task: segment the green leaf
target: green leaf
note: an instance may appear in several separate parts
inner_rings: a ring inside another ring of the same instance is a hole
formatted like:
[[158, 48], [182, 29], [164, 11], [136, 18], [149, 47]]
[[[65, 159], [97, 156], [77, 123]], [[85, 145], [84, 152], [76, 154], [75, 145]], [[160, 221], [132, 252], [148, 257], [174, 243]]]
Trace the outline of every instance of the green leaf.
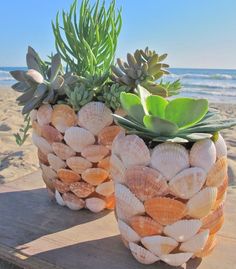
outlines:
[[146, 98], [151, 95], [150, 94], [147, 90], [148, 89], [146, 89], [140, 85], [138, 85], [137, 88], [137, 90], [139, 94], [141, 101], [141, 103], [143, 107], [145, 114], [148, 114], [148, 111], [146, 105]]
[[169, 102], [167, 100], [160, 96], [155, 95], [151, 95], [146, 98], [146, 107], [149, 115], [156, 116], [162, 119], [166, 118], [165, 117], [165, 112], [166, 106], [167, 106]]

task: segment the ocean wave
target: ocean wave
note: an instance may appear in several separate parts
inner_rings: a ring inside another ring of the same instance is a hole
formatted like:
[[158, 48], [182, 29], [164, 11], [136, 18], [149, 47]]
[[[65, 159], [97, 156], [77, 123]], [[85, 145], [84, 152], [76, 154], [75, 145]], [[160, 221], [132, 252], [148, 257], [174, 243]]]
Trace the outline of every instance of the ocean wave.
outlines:
[[183, 88], [182, 93], [193, 93], [199, 95], [199, 96], [204, 95], [214, 96], [231, 97], [236, 97], [236, 92], [222, 92], [224, 93], [217, 91], [206, 91], [208, 90], [202, 91], [198, 91], [193, 89], [187, 88]]
[[171, 78], [188, 79], [200, 79], [217, 80], [236, 80], [236, 75], [222, 74], [197, 74], [187, 73], [185, 74], [170, 74], [167, 76]]
[[182, 83], [183, 88], [184, 87], [191, 88], [197, 88], [218, 89], [226, 90], [231, 89], [235, 90], [236, 89], [236, 85], [226, 84], [208, 83], [210, 84], [198, 83]]

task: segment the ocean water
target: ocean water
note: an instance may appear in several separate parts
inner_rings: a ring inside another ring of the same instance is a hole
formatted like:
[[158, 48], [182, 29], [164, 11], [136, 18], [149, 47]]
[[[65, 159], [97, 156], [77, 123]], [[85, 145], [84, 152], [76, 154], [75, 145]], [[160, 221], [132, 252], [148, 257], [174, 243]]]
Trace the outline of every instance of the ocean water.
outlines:
[[[236, 103], [236, 70], [210, 69], [201, 69], [179, 68], [170, 68], [171, 74], [165, 77], [165, 80], [173, 81], [177, 79], [181, 79], [182, 87], [181, 96], [193, 97], [202, 98], [206, 98], [210, 101], [215, 102]], [[0, 85], [11, 85], [15, 83], [15, 80], [10, 76], [9, 71], [19, 69], [24, 70], [26, 67], [0, 67]]]

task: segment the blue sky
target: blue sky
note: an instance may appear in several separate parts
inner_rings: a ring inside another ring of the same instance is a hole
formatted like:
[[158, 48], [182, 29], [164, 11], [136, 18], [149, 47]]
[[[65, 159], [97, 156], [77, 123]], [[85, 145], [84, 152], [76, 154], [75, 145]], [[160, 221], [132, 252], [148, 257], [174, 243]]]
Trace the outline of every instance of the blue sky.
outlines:
[[[236, 69], [236, 15], [235, 17], [236, 4], [236, 0], [125, 0], [117, 0], [117, 6], [123, 5], [123, 26], [118, 45], [117, 56], [124, 57], [127, 51], [133, 52], [137, 48], [144, 48], [147, 44], [151, 48], [161, 53], [166, 52], [169, 54], [168, 62], [172, 67], [221, 68], [232, 68]], [[12, 0], [10, 1], [1, 1], [0, 8], [0, 66], [25, 66], [25, 53], [28, 45], [32, 46], [44, 57], [54, 50], [54, 40], [51, 28], [51, 20], [54, 20], [57, 10], [68, 9], [72, 0]]]

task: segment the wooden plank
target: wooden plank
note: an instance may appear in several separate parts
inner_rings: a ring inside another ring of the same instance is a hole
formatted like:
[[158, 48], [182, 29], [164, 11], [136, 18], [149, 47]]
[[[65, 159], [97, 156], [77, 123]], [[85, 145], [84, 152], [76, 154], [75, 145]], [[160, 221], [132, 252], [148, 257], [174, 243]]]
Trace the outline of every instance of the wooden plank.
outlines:
[[[147, 267], [136, 262], [130, 253], [123, 245], [120, 238], [113, 212], [108, 211], [98, 214], [93, 214], [85, 210], [73, 212], [63, 207], [58, 206], [49, 200], [39, 172], [36, 172], [20, 179], [0, 186], [0, 258], [7, 260], [19, 266], [29, 269], [88, 269], [102, 269], [106, 268], [113, 269], [143, 269]], [[187, 265], [187, 269], [199, 268], [200, 269], [236, 269], [236, 257], [235, 253], [236, 245], [236, 210], [235, 206], [236, 202], [236, 189], [229, 189], [226, 207], [226, 222], [218, 237], [218, 244], [212, 255], [202, 260], [198, 259], [191, 260]], [[156, 268], [166, 269], [171, 268], [163, 263], [157, 263], [148, 267], [149, 269]]]

